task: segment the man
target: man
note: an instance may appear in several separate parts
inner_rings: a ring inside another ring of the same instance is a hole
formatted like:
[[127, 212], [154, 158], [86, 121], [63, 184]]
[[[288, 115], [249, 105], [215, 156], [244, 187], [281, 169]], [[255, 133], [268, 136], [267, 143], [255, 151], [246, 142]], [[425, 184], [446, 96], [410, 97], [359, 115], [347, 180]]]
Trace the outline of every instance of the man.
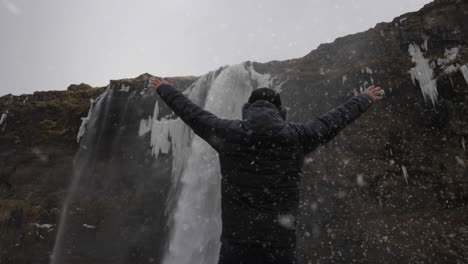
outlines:
[[242, 120], [232, 120], [222, 119], [196, 105], [161, 78], [155, 78], [149, 84], [149, 88], [154, 88], [166, 103], [181, 119], [218, 152], [222, 177], [221, 183], [222, 205], [222, 244], [219, 263], [256, 263], [296, 263], [295, 248], [296, 241], [295, 230], [297, 213], [299, 202], [299, 186], [304, 156], [319, 146], [332, 140], [339, 131], [366, 111], [373, 101], [381, 99], [381, 88], [372, 86], [368, 88], [362, 93], [355, 92], [355, 96], [345, 103], [314, 120], [303, 123], [286, 123], [286, 113], [278, 93], [268, 88], [261, 88], [253, 91], [248, 101], [242, 109]]

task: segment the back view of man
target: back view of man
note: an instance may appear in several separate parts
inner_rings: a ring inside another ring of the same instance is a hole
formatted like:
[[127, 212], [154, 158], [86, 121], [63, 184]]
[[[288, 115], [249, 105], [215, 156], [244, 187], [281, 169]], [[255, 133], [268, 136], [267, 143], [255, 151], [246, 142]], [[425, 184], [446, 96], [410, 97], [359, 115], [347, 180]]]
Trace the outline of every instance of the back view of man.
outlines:
[[381, 98], [381, 88], [371, 86], [362, 93], [355, 92], [355, 96], [345, 103], [314, 120], [303, 123], [286, 123], [286, 111], [282, 105], [280, 97], [273, 89], [261, 88], [253, 91], [248, 101], [242, 109], [242, 120], [229, 120], [219, 118], [198, 106], [162, 79], [154, 78], [148, 87], [157, 89], [158, 94], [181, 119], [218, 152], [222, 177], [221, 183], [222, 205], [222, 226], [220, 264], [259, 263], [296, 263], [295, 251], [296, 239], [295, 230], [299, 199], [299, 184], [301, 177], [304, 156], [319, 146], [331, 141], [338, 132], [368, 109], [372, 102]]

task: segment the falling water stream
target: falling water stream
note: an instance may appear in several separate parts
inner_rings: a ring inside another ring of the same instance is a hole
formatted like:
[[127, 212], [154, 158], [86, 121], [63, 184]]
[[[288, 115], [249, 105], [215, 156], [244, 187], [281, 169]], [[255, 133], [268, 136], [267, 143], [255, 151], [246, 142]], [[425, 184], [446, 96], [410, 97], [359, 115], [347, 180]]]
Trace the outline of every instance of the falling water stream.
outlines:
[[[217, 153], [205, 142], [200, 137], [195, 137], [192, 143], [186, 166], [182, 173], [181, 182], [182, 186], [181, 191], [174, 214], [174, 226], [170, 238], [168, 250], [164, 259], [163, 264], [182, 264], [189, 263], [198, 264], [217, 263], [220, 246], [221, 224], [220, 171]], [[252, 71], [242, 65], [237, 65], [226, 68], [208, 83], [210, 87], [204, 108], [222, 118], [231, 119], [241, 119], [241, 109], [253, 89], [252, 75]], [[195, 84], [194, 91], [206, 82], [200, 81]]]
[[[145, 228], [160, 230], [169, 225], [168, 234], [162, 243], [164, 248], [159, 257], [149, 258], [150, 262], [159, 260], [165, 264], [213, 264], [217, 263], [220, 246], [221, 224], [220, 171], [217, 153], [205, 142], [197, 136], [177, 117], [169, 115], [162, 116], [163, 104], [148, 88], [136, 89], [130, 86], [114, 87], [110, 86], [93, 105], [80, 130], [81, 146], [75, 158], [73, 178], [62, 209], [59, 227], [53, 252], [51, 264], [63, 263], [64, 255], [75, 246], [65, 243], [68, 234], [67, 227], [72, 222], [71, 205], [79, 199], [78, 190], [83, 187], [82, 178], [91, 175], [98, 177], [90, 171], [96, 161], [96, 152], [102, 152], [95, 146], [100, 144], [101, 138], [109, 136], [107, 130], [100, 128], [100, 124], [107, 119], [113, 119], [112, 114], [108, 114], [110, 104], [115, 101], [126, 100], [125, 107], [119, 115], [127, 115], [128, 119], [120, 118], [121, 123], [117, 122], [111, 131], [125, 131], [110, 135], [116, 138], [107, 138], [112, 144], [111, 152], [119, 147], [124, 138], [128, 140], [127, 144], [139, 144], [144, 141], [154, 160], [152, 167], [145, 164], [133, 167], [121, 166], [120, 173], [122, 177], [113, 176], [116, 172], [115, 165], [110, 166], [112, 170], [104, 186], [110, 186], [114, 189], [121, 184], [132, 170], [136, 170], [135, 174], [150, 175], [144, 181], [150, 182], [161, 175], [161, 170], [171, 169], [169, 182], [170, 186], [160, 204], [164, 206], [163, 211], [165, 218], [159, 217], [157, 221], [148, 221], [152, 225]], [[237, 65], [226, 66], [202, 76], [184, 92], [192, 101], [221, 118], [232, 119], [241, 119], [241, 109], [253, 89], [272, 85], [273, 80], [269, 74], [258, 74], [249, 62]], [[135, 120], [134, 114], [142, 111], [131, 110], [152, 93], [154, 104], [153, 111], [137, 120], [138, 127], [132, 131], [133, 136], [122, 136], [131, 126], [126, 120]], [[102, 259], [109, 259], [112, 251], [131, 251], [131, 247], [142, 237], [131, 237], [135, 242], [116, 245], [114, 240], [121, 239], [115, 235], [103, 234], [100, 243], [110, 243], [106, 248], [109, 254], [103, 254]], [[128, 263], [128, 254], [120, 253], [112, 263]], [[122, 223], [128, 220], [122, 220], [107, 229], [125, 227]], [[87, 247], [87, 255], [99, 254]], [[137, 185], [135, 192], [145, 188], [144, 184]], [[171, 163], [163, 163], [169, 154], [171, 158]], [[128, 219], [120, 214], [118, 217], [112, 216], [113, 222], [117, 218]], [[117, 156], [113, 152], [109, 159], [115, 160]], [[150, 173], [139, 173], [142, 169], [150, 170]], [[88, 180], [88, 184], [95, 184], [95, 180]], [[128, 210], [122, 214], [130, 214], [134, 211]], [[161, 211], [162, 208], [155, 207], [154, 211]], [[134, 203], [138, 203], [138, 199], [133, 199]], [[139, 205], [129, 204], [135, 208]], [[135, 228], [143, 233], [143, 229]]]
[[[90, 109], [86, 118], [83, 118], [83, 122], [76, 140], [81, 141], [80, 147], [73, 162], [73, 172], [72, 179], [61, 210], [57, 233], [51, 257], [51, 264], [56, 264], [63, 263], [63, 252], [65, 233], [67, 223], [70, 213], [70, 206], [76, 195], [82, 176], [90, 173], [89, 169], [92, 167], [91, 163], [95, 162], [95, 146], [101, 136], [95, 128], [99, 119], [103, 117], [105, 118], [109, 109], [108, 101], [112, 99], [112, 90], [110, 86], [108, 86], [105, 92], [95, 100], [91, 100], [91, 104]], [[85, 126], [89, 126], [86, 137], [82, 138]], [[100, 113], [103, 112], [103, 116], [92, 113]]]

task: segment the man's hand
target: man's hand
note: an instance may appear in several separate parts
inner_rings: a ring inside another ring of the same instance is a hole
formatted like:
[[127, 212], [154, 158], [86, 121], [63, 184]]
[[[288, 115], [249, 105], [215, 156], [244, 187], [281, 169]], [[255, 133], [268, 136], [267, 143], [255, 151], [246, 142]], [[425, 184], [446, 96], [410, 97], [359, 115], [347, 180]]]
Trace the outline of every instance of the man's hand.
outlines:
[[[373, 99], [375, 101], [382, 99], [383, 90], [379, 87], [376, 87], [372, 85], [373, 86], [368, 87], [365, 91], [361, 92], [370, 95]], [[354, 90], [354, 95], [356, 95], [360, 93], [356, 90]]]
[[149, 88], [156, 89], [156, 90], [163, 84], [169, 84], [168, 82], [163, 79], [158, 77], [154, 77], [153, 79], [152, 77], [148, 86]]

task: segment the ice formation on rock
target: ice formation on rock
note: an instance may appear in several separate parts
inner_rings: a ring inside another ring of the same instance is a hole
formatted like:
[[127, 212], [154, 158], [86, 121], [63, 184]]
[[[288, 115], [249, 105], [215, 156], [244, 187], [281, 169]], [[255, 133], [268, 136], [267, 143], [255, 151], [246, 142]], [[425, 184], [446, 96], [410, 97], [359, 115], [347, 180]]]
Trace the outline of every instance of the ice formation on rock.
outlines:
[[8, 115], [8, 112], [4, 113], [3, 112], [0, 118], [0, 129], [1, 127], [3, 132], [4, 129], [4, 123], [6, 124], [5, 122]]
[[467, 67], [468, 63], [467, 65], [464, 65], [459, 68], [461, 72], [464, 77], [467, 84], [468, 84], [468, 65]]
[[[409, 72], [411, 75], [412, 80], [414, 85], [416, 85], [416, 80], [418, 81], [425, 101], [430, 100], [435, 107], [437, 100], [438, 94], [436, 81], [434, 78], [434, 74], [433, 69], [430, 65], [429, 60], [425, 58], [423, 53], [418, 45], [414, 44], [409, 44], [409, 52], [412, 57], [412, 61], [416, 64], [415, 67], [411, 68]], [[427, 41], [424, 42], [426, 43], [421, 46], [427, 50]]]
[[122, 85], [120, 89], [120, 92], [129, 92], [130, 88], [130, 86], [127, 86], [123, 84]]
[[79, 143], [84, 134], [86, 130], [86, 127], [90, 119], [93, 112], [93, 110], [102, 98], [106, 97], [108, 95], [110, 88], [110, 86], [108, 86], [105, 92], [99, 96], [96, 100], [90, 99], [90, 108], [86, 117], [81, 118], [82, 120], [77, 136], [77, 142]]

